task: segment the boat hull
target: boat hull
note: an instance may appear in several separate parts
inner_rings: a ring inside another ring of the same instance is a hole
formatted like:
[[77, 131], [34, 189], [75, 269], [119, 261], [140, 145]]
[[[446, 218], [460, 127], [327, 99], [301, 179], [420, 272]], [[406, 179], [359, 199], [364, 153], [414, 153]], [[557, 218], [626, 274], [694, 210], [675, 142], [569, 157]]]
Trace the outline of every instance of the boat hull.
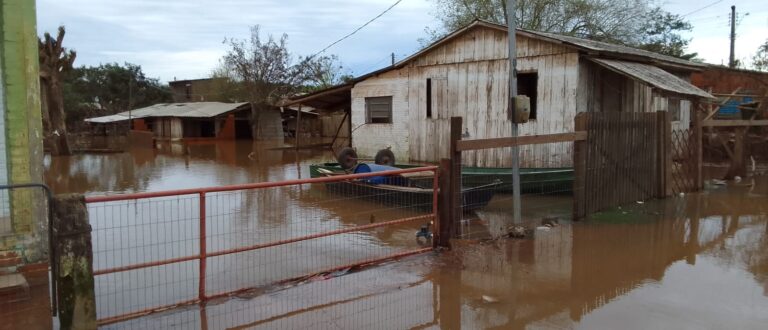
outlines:
[[[572, 191], [574, 176], [573, 168], [547, 168], [543, 169], [531, 168], [522, 168], [520, 173], [521, 183], [521, 192], [527, 194], [560, 193], [560, 192], [567, 193]], [[511, 168], [494, 168], [462, 167], [462, 185], [465, 187], [473, 187], [485, 185], [500, 181], [502, 183], [496, 187], [496, 192], [512, 192], [512, 185], [513, 179]], [[337, 173], [345, 173], [337, 163], [310, 164], [310, 177], [320, 177], [324, 176], [320, 171], [320, 169]], [[394, 166], [400, 168], [415, 168], [423, 165], [403, 164]]]
[[[360, 181], [346, 181], [338, 182], [326, 183], [326, 189], [331, 192], [344, 195], [361, 197], [373, 202], [389, 205], [405, 206], [411, 208], [426, 210], [431, 210], [433, 206], [433, 190], [421, 189], [425, 191], [414, 192], [393, 190], [381, 186]], [[462, 192], [462, 208], [465, 212], [481, 208], [485, 206], [489, 203], [496, 191], [494, 188], [498, 184], [491, 184], [479, 187], [464, 189]]]

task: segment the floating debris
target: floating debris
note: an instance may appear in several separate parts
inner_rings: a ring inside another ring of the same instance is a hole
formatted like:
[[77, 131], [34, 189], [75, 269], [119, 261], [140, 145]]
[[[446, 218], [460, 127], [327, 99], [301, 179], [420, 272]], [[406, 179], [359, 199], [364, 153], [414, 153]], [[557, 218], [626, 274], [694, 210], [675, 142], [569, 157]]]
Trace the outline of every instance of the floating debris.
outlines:
[[507, 228], [507, 236], [511, 238], [524, 238], [526, 235], [526, 231], [525, 227], [518, 225], [514, 225]]
[[559, 220], [559, 218], [555, 217], [544, 217], [542, 220], [542, 226], [549, 227], [554, 227], [558, 226]]
[[500, 301], [499, 299], [488, 295], [482, 295], [482, 300], [487, 303], [496, 303]]

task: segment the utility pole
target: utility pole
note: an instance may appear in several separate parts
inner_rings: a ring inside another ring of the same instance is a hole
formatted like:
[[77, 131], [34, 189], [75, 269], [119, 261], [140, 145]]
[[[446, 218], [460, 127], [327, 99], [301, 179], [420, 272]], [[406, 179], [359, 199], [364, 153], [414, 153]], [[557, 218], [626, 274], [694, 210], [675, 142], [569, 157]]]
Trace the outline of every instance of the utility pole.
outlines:
[[736, 65], [735, 60], [735, 36], [736, 20], [736, 16], [735, 5], [731, 5], [731, 17], [730, 21], [731, 25], [730, 36], [730, 46], [729, 67], [734, 69]]
[[[515, 97], [517, 93], [516, 49], [516, 27], [515, 14], [516, 0], [506, 0], [507, 5], [506, 10], [507, 14], [509, 49], [508, 48], [509, 68], [508, 118], [512, 124], [512, 137], [518, 137], [518, 125], [514, 120]], [[517, 225], [522, 224], [520, 188], [519, 150], [517, 146], [513, 146], [511, 151], [513, 186], [513, 223]]]
[[394, 66], [395, 62], [395, 54], [393, 51], [391, 54], [391, 65]]

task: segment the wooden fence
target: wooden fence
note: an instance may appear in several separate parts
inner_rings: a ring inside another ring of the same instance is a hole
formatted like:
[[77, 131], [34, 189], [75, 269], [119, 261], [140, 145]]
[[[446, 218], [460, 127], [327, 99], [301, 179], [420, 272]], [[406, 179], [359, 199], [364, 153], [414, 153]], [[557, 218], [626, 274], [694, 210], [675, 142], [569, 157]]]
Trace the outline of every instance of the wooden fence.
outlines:
[[587, 140], [575, 143], [574, 219], [581, 219], [593, 213], [627, 204], [654, 198], [664, 198], [676, 193], [696, 191], [702, 186], [701, 175], [701, 147], [699, 142], [701, 134], [700, 125], [696, 124], [693, 129], [673, 131], [671, 127], [671, 120], [668, 112], [639, 113], [613, 112], [581, 113], [577, 115], [575, 125], [577, 130], [587, 130]]
[[[442, 238], [455, 237], [454, 225], [461, 217], [461, 160], [463, 151], [552, 143], [573, 142], [574, 172], [573, 195], [573, 220], [580, 220], [590, 214], [628, 204], [655, 198], [665, 198], [675, 193], [695, 191], [701, 188], [701, 122], [698, 114], [694, 116], [694, 127], [689, 130], [672, 131], [671, 117], [668, 112], [637, 113], [617, 112], [579, 113], [575, 119], [575, 132], [528, 136], [465, 140], [461, 140], [462, 117], [451, 117], [450, 158], [441, 161], [441, 207], [440, 211]], [[446, 240], [439, 245], [448, 245]]]

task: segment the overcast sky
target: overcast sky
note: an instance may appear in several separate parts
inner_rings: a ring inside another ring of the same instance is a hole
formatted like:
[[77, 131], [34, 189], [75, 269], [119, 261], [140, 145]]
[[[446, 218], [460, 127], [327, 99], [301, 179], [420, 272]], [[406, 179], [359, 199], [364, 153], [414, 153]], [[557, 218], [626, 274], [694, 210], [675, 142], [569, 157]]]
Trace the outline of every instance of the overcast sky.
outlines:
[[[61, 24], [67, 27], [66, 46], [75, 49], [78, 54], [77, 65], [94, 65], [111, 62], [129, 62], [141, 65], [146, 75], [164, 80], [206, 78], [228, 48], [221, 42], [226, 38], [246, 38], [252, 25], [260, 24], [265, 33], [289, 35], [289, 49], [296, 54], [308, 55], [320, 50], [332, 42], [352, 31], [393, 4], [394, 0], [37, 0], [38, 28], [40, 32], [53, 31]], [[437, 27], [430, 0], [404, 0], [389, 12], [353, 36], [329, 49], [328, 53], [337, 54], [349, 73], [359, 75], [389, 64], [392, 51], [399, 59], [419, 49], [418, 39], [425, 36], [425, 26]], [[738, 21], [737, 57], [747, 61], [757, 48], [768, 36], [768, 5], [765, 0], [718, 1], [714, 0], [674, 0], [662, 3], [666, 10], [686, 16], [694, 26], [690, 48], [710, 63], [725, 63], [728, 57], [728, 14], [732, 3], [742, 15]], [[695, 11], [713, 3], [710, 7]]]

